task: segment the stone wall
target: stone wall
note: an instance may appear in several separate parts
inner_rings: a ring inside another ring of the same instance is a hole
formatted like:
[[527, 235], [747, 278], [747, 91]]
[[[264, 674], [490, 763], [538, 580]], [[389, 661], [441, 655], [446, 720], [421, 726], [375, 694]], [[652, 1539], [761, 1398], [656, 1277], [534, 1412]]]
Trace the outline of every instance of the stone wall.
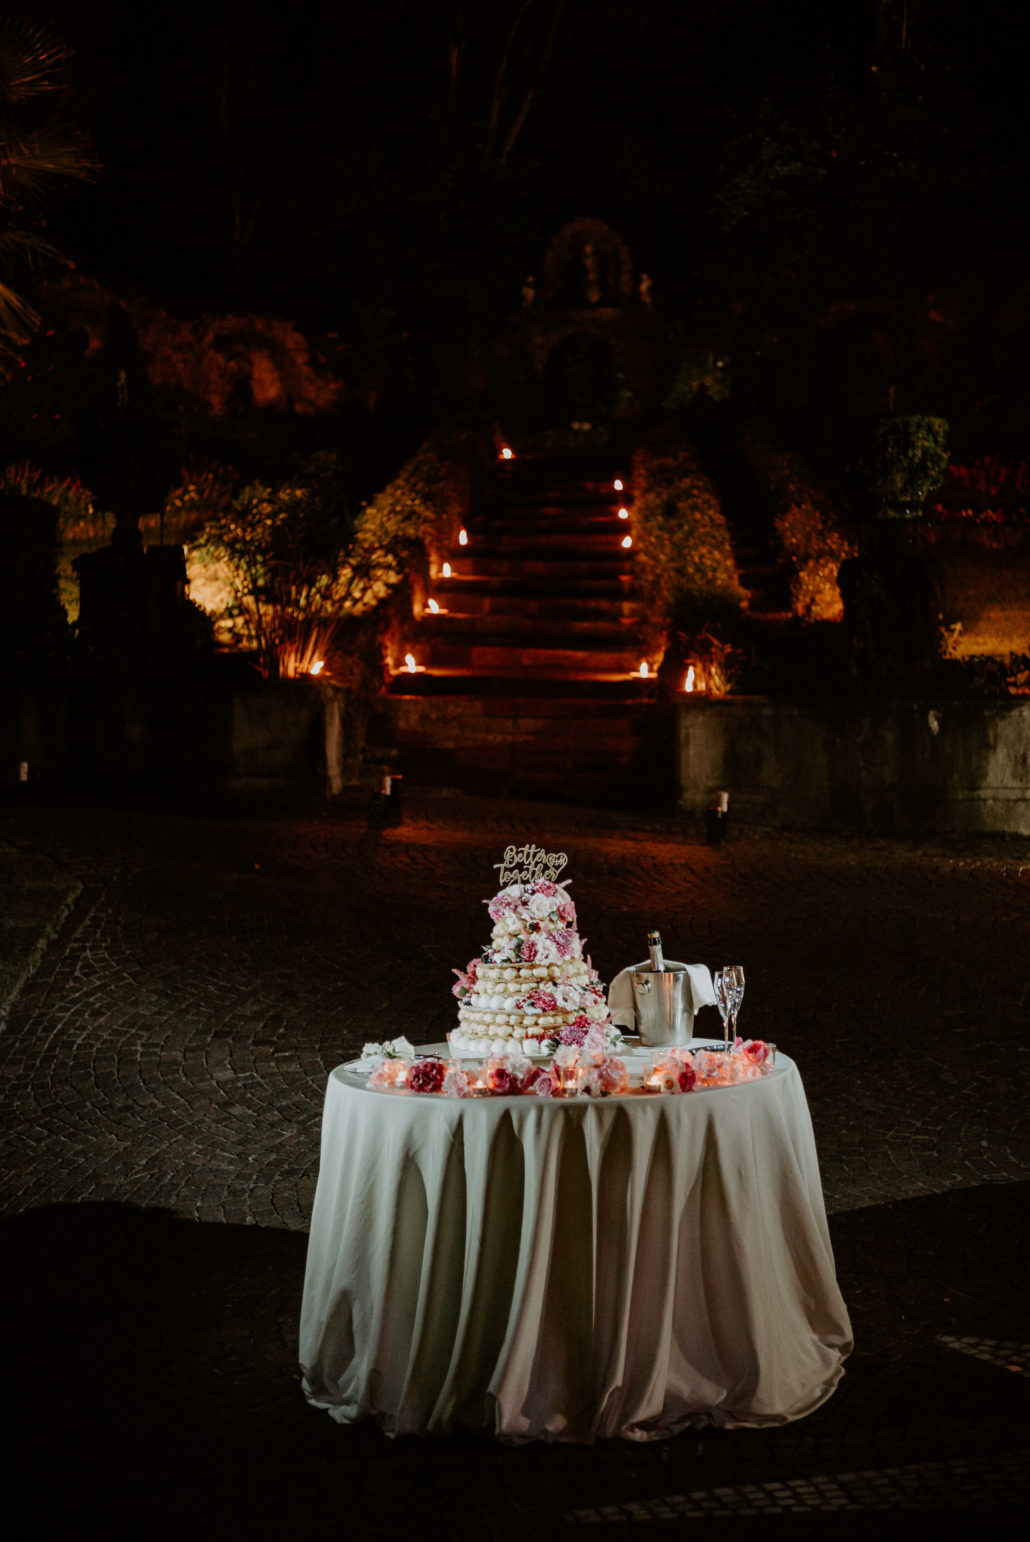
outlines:
[[1002, 833], [1030, 835], [1030, 701], [913, 700], [890, 703], [841, 702], [812, 707], [778, 703], [765, 698], [732, 698], [726, 700], [681, 702], [677, 710], [678, 803], [682, 813], [701, 816], [715, 790], [728, 790], [732, 821], [800, 829], [839, 827], [886, 835], [931, 835], [947, 833]]
[[3, 783], [10, 788], [24, 762], [29, 767], [30, 787], [45, 796], [175, 803], [242, 797], [316, 798], [334, 795], [362, 779], [361, 734], [348, 693], [325, 681], [216, 681], [160, 685], [81, 682], [73, 686], [15, 687], [0, 697], [0, 743], [3, 747]]

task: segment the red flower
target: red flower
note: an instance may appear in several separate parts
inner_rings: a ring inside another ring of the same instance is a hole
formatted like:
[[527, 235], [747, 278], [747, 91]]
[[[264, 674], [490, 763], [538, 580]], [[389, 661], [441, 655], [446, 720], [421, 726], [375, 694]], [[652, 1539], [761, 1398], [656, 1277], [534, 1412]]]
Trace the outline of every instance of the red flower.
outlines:
[[697, 1078], [697, 1074], [693, 1066], [684, 1066], [680, 1068], [678, 1079], [680, 1090], [682, 1092], [688, 1092], [692, 1090], [696, 1084]]
[[432, 1059], [414, 1060], [406, 1075], [405, 1084], [409, 1090], [419, 1093], [436, 1093], [440, 1091], [448, 1068], [442, 1060]]
[[488, 1072], [488, 1086], [490, 1091], [499, 1095], [509, 1095], [517, 1090], [515, 1080], [510, 1071], [505, 1066], [495, 1066]]
[[523, 1077], [518, 1088], [519, 1093], [527, 1093], [535, 1091], [537, 1083], [543, 1078], [550, 1080], [550, 1070], [542, 1066], [533, 1066]]

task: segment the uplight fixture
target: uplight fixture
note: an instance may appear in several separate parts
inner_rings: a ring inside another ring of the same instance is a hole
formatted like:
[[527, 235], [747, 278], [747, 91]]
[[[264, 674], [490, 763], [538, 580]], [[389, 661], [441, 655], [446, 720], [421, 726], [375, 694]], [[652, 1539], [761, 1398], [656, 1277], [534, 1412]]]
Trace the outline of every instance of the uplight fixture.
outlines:
[[632, 547], [633, 542], [631, 535], [627, 535], [622, 539], [621, 544], [622, 548], [627, 550]]
[[468, 542], [468, 535], [465, 529], [461, 529], [458, 538], [460, 546], [467, 546]]
[[620, 479], [615, 479], [613, 483], [613, 490], [620, 493], [624, 488], [624, 482]]
[[620, 507], [617, 512], [618, 519], [628, 520], [629, 516], [629, 510], [625, 507]]
[[448, 580], [451, 576], [452, 572], [450, 563], [445, 561], [442, 565], [442, 577]]

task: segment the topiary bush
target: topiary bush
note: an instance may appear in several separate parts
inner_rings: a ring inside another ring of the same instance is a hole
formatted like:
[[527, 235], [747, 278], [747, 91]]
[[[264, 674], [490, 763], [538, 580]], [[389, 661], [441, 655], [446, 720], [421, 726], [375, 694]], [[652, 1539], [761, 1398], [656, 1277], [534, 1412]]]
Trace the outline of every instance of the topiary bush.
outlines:
[[882, 417], [874, 426], [870, 445], [854, 469], [872, 503], [876, 517], [883, 519], [907, 519], [921, 516], [927, 498], [941, 483], [947, 469], [949, 428], [947, 420], [924, 415]]
[[676, 638], [685, 658], [690, 656], [693, 640], [708, 639], [708, 652], [712, 641], [737, 616], [747, 597], [741, 583], [718, 493], [702, 471], [695, 450], [672, 428], [636, 451], [633, 464], [633, 519], [636, 581], [646, 606], [653, 634]]
[[825, 492], [816, 484], [803, 458], [796, 453], [779, 451], [765, 434], [753, 427], [741, 432], [740, 443], [746, 459], [765, 489], [773, 510], [775, 530], [781, 547], [793, 567], [791, 582], [791, 603], [793, 614], [806, 621], [840, 621], [843, 616], [843, 603], [837, 578], [841, 563], [856, 554], [856, 543], [844, 530], [835, 509]]

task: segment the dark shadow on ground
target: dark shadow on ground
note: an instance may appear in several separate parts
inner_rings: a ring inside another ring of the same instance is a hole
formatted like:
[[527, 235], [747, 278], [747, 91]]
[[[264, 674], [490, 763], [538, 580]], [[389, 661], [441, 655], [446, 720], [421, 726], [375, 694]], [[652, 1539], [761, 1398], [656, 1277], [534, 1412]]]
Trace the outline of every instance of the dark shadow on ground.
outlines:
[[[513, 1448], [464, 1436], [440, 1441], [388, 1440], [374, 1427], [342, 1429], [303, 1402], [294, 1355], [307, 1238], [295, 1232], [196, 1224], [165, 1213], [114, 1205], [67, 1205], [26, 1213], [3, 1223], [2, 1311], [7, 1408], [17, 1420], [11, 1467], [25, 1482], [36, 1534], [61, 1537], [86, 1529], [103, 1539], [358, 1537], [442, 1536], [535, 1539], [584, 1531], [563, 1518], [583, 1509], [818, 1475], [964, 1460], [971, 1475], [956, 1499], [967, 1533], [972, 1511], [998, 1519], [1020, 1499], [1011, 1485], [988, 1481], [993, 1459], [1026, 1444], [1027, 1384], [1004, 1347], [1023, 1342], [1029, 1185], [960, 1190], [838, 1215], [831, 1223], [842, 1287], [852, 1310], [858, 1346], [840, 1390], [825, 1408], [800, 1423], [769, 1431], [697, 1431], [654, 1445]], [[707, 1528], [724, 1537], [761, 1526], [762, 1534], [869, 1536], [883, 1510], [752, 1517], [713, 1514]], [[626, 1520], [634, 1538], [678, 1535], [689, 1521]], [[608, 1520], [585, 1527], [589, 1534], [619, 1535], [623, 1525]], [[938, 1512], [937, 1535], [952, 1535]]]

